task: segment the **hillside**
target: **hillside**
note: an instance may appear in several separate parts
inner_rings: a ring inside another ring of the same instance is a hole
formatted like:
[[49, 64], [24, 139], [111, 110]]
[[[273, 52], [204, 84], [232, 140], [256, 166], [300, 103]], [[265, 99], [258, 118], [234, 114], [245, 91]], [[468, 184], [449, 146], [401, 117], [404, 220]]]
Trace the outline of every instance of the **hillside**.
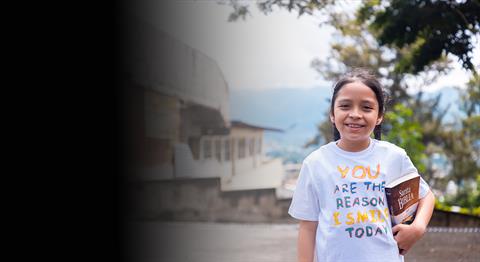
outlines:
[[[303, 149], [302, 147], [305, 143], [315, 136], [317, 130], [316, 125], [323, 120], [329, 107], [329, 100], [331, 96], [331, 89], [328, 87], [316, 87], [314, 88], [284, 88], [259, 90], [249, 89], [237, 89], [231, 90], [230, 97], [230, 112], [232, 120], [237, 120], [256, 125], [283, 129], [284, 133], [269, 132], [265, 132], [265, 150], [269, 155], [281, 157], [288, 162], [299, 162], [315, 148]], [[452, 104], [447, 114], [444, 118], [444, 122], [451, 122], [463, 116], [462, 112], [459, 108], [459, 96], [457, 90], [453, 88], [447, 87], [434, 92], [425, 93], [424, 98], [432, 98], [441, 93], [440, 107], [445, 109], [448, 104]]]

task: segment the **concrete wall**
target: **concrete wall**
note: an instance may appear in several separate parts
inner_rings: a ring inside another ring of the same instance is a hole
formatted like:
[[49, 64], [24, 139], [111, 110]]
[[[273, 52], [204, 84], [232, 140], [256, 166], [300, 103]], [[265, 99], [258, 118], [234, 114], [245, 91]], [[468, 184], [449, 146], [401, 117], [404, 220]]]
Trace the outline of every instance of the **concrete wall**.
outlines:
[[453, 227], [480, 227], [480, 217], [478, 217], [451, 212], [443, 211], [439, 210], [435, 210], [430, 221], [429, 226]]
[[291, 200], [276, 200], [274, 189], [247, 190], [243, 191], [223, 192], [220, 191], [220, 182], [219, 178], [210, 178], [208, 179], [182, 179], [166, 181], [156, 181], [132, 183], [130, 190], [132, 202], [131, 213], [134, 219], [150, 219], [166, 221], [204, 221], [227, 222], [296, 222], [288, 217], [287, 212]]

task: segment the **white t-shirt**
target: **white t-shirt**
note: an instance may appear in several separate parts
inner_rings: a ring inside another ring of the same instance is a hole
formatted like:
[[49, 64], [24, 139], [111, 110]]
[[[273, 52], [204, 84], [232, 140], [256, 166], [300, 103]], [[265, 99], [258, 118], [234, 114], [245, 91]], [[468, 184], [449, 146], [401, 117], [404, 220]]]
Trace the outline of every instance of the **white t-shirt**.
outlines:
[[[303, 162], [298, 181], [288, 213], [296, 219], [312, 221], [318, 221], [315, 246], [317, 261], [403, 261], [403, 256], [399, 254], [398, 246], [393, 236], [390, 218], [385, 197], [384, 186], [391, 181], [409, 173], [417, 170], [404, 150], [388, 142], [371, 139], [368, 149], [358, 152], [350, 152], [342, 150], [333, 142], [323, 146], [311, 153]], [[429, 190], [428, 184], [421, 178], [419, 194], [421, 198], [425, 197]]]

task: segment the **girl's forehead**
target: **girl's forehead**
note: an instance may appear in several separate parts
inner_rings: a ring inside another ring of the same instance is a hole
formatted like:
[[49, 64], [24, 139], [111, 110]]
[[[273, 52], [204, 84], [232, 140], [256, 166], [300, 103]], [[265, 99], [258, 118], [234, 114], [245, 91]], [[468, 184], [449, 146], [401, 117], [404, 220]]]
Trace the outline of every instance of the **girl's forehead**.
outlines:
[[345, 100], [363, 100], [373, 102], [378, 102], [375, 93], [371, 88], [360, 82], [353, 82], [345, 85], [338, 91], [337, 97], [336, 101]]

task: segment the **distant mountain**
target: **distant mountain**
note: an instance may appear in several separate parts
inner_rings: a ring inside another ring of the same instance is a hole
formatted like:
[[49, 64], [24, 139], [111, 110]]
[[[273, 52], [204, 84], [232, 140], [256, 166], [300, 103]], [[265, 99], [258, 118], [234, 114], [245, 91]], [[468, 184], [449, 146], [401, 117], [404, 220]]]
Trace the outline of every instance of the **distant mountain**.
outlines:
[[[284, 129], [284, 133], [270, 132], [266, 131], [265, 135], [266, 153], [270, 155], [283, 158], [285, 162], [301, 162], [306, 155], [315, 148], [303, 149], [302, 146], [316, 135], [317, 131], [316, 125], [323, 120], [330, 105], [328, 100], [331, 98], [331, 89], [328, 87], [317, 87], [315, 88], [284, 88], [259, 90], [249, 89], [235, 89], [230, 91], [230, 116], [232, 120], [239, 120], [248, 123], [265, 127], [270, 127]], [[436, 91], [425, 93], [424, 98], [432, 98], [441, 93], [440, 108], [445, 108], [450, 104], [450, 108], [443, 120], [446, 122], [451, 122], [465, 115], [459, 110], [459, 96], [458, 92], [455, 88], [447, 87]]]
[[317, 88], [284, 88], [259, 90], [245, 89], [240, 89], [231, 90], [230, 97], [230, 114], [232, 120], [239, 120], [248, 123], [261, 126], [283, 129], [284, 133], [270, 132], [265, 132], [265, 136], [266, 152], [270, 155], [279, 156], [285, 158], [293, 158], [292, 162], [296, 162], [306, 156], [306, 151], [312, 151], [300, 148], [301, 146], [314, 137], [317, 131], [316, 125], [322, 121], [329, 106], [328, 100], [331, 96], [331, 92], [330, 88], [315, 87]]
[[283, 129], [287, 131], [311, 129], [315, 127], [314, 123], [324, 118], [325, 111], [329, 105], [327, 101], [331, 96], [331, 92], [329, 88], [319, 88], [304, 89], [306, 88], [285, 88], [258, 90], [246, 89], [237, 89], [231, 90], [230, 97], [231, 119], [245, 121], [244, 122]]

